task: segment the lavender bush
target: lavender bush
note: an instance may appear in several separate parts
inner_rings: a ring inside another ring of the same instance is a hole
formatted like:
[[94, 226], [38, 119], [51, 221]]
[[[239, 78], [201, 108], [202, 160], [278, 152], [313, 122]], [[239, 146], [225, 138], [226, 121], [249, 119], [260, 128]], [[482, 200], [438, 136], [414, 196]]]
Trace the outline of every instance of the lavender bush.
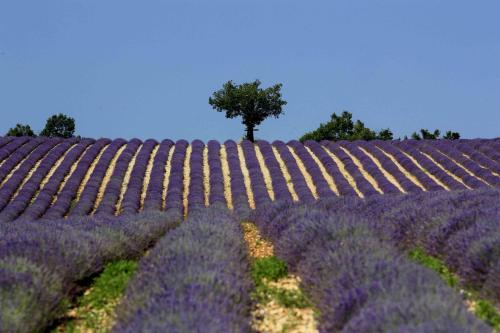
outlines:
[[153, 167], [151, 172], [150, 181], [148, 185], [144, 202], [144, 209], [152, 209], [161, 210], [163, 205], [162, 200], [164, 178], [165, 176], [165, 169], [169, 153], [172, 148], [173, 150], [174, 142], [170, 140], [163, 140], [161, 143], [157, 153], [154, 160]]
[[140, 209], [141, 194], [142, 194], [144, 178], [147, 167], [153, 150], [159, 143], [155, 140], [150, 139], [145, 141], [136, 158], [136, 161], [132, 170], [127, 188], [124, 194], [120, 213], [127, 214], [136, 214]]
[[[299, 204], [284, 208], [267, 222], [267, 235], [274, 241], [276, 254], [287, 262], [291, 270], [297, 272], [302, 279], [302, 285], [320, 311], [319, 327], [321, 332], [343, 331], [348, 332], [444, 330], [488, 332], [489, 328], [471, 315], [466, 309], [459, 295], [445, 284], [435, 273], [408, 261], [404, 255], [375, 235], [371, 222], [355, 214], [336, 214], [311, 206]], [[355, 198], [355, 203], [362, 201]], [[263, 221], [258, 222], [260, 228]]]
[[175, 212], [145, 212], [134, 216], [120, 217], [76, 217], [66, 220], [49, 220], [33, 222], [19, 222], [0, 225], [0, 310], [0, 332], [26, 332], [41, 331], [47, 326], [61, 313], [63, 300], [71, 294], [79, 281], [100, 271], [107, 262], [121, 259], [136, 258], [157, 239], [170, 229], [176, 226], [182, 218]]
[[112, 332], [250, 332], [250, 303], [249, 292], [252, 286], [250, 278], [246, 249], [240, 227], [226, 209], [208, 208], [189, 215], [188, 220], [179, 227], [162, 238], [146, 257], [141, 260], [137, 273], [127, 287], [124, 298], [117, 310], [118, 319]]
[[107, 149], [106, 146], [110, 144], [110, 139], [99, 139], [88, 149], [82, 157], [73, 173], [67, 180], [60, 190], [60, 192], [56, 199], [43, 215], [44, 218], [48, 219], [61, 218], [70, 210], [73, 200], [76, 198], [78, 189], [88, 169], [99, 153], [103, 149]]
[[187, 147], [189, 143], [184, 140], [178, 140], [175, 145], [175, 149], [172, 157], [170, 177], [166, 198], [165, 206], [167, 210], [174, 209], [180, 212], [183, 212], [183, 196], [184, 186], [183, 182], [184, 176], [183, 172], [184, 168], [184, 162], [186, 154]]
[[116, 139], [108, 146], [101, 156], [81, 194], [80, 198], [74, 207], [70, 210], [69, 215], [76, 216], [83, 216], [89, 214], [94, 207], [95, 202], [99, 189], [110, 163], [121, 147], [126, 144], [126, 140], [122, 139]]

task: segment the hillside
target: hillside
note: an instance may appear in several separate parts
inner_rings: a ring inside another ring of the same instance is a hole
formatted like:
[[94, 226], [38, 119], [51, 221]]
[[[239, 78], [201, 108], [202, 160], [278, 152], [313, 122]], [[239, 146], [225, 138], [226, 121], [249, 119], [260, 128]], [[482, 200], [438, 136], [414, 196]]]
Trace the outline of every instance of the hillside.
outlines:
[[81, 215], [134, 213], [147, 209], [178, 209], [185, 215], [198, 208], [216, 204], [243, 212], [278, 200], [311, 202], [315, 199], [337, 196], [355, 196], [364, 197], [377, 194], [408, 193], [427, 191], [475, 189], [500, 186], [500, 139], [407, 141], [310, 142], [303, 145], [296, 140], [287, 143], [259, 141], [254, 145], [248, 141], [237, 143], [230, 140], [223, 143], [211, 140], [206, 144], [198, 140], [190, 143], [184, 140], [174, 141], [106, 139], [62, 139], [1, 137], [0, 142], [0, 221], [10, 221], [16, 219], [56, 218]]

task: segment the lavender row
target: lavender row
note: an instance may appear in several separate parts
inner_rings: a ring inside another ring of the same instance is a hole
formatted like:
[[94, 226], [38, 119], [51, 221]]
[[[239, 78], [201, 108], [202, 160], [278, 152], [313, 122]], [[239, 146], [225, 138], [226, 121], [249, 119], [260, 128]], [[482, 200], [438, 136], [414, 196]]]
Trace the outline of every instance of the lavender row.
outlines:
[[359, 190], [366, 196], [377, 194], [379, 193], [375, 189], [363, 176], [360, 172], [358, 168], [354, 163], [350, 157], [341, 149], [339, 144], [327, 141], [322, 141], [321, 144], [327, 148], [328, 148], [330, 152], [337, 156], [342, 162], [345, 166], [345, 169], [350, 173], [354, 180]]
[[431, 191], [439, 191], [445, 189], [437, 183], [424, 172], [408, 157], [400, 150], [391, 143], [384, 141], [378, 141], [376, 144], [377, 148], [380, 147], [380, 149], [394, 157], [398, 162], [404, 168], [419, 180], [426, 190]]
[[178, 140], [175, 145], [175, 149], [172, 158], [170, 176], [169, 183], [167, 191], [166, 200], [166, 209], [173, 209], [177, 210], [182, 213], [183, 209], [183, 202], [184, 180], [184, 164], [186, 155], [186, 151], [189, 144], [186, 140]]
[[188, 199], [188, 210], [189, 214], [196, 210], [204, 208], [205, 206], [204, 196], [205, 192], [203, 178], [204, 180], [203, 165], [203, 151], [205, 146], [202, 141], [198, 140], [194, 140], [191, 145], [192, 149], [191, 155], [189, 163], [190, 163], [190, 176]]
[[490, 184], [494, 186], [500, 186], [500, 177], [496, 177], [489, 171], [479, 166], [479, 164], [473, 162], [469, 159], [464, 156], [460, 151], [456, 149], [455, 145], [449, 142], [443, 142], [440, 140], [433, 145], [442, 152], [462, 165], [474, 174]]
[[224, 179], [222, 169], [222, 165], [220, 157], [220, 153], [221, 147], [219, 143], [214, 140], [210, 140], [207, 145], [208, 151], [209, 179], [210, 192], [209, 197], [209, 204], [212, 205], [222, 206], [223, 207], [227, 205], [224, 192]]
[[131, 173], [129, 182], [126, 190], [123, 196], [121, 207], [121, 212], [117, 213], [132, 214], [137, 213], [140, 208], [141, 195], [146, 171], [152, 152], [159, 142], [155, 140], [150, 139], [145, 141], [136, 158], [135, 164]]
[[273, 240], [276, 254], [287, 262], [291, 271], [297, 273], [302, 279], [301, 286], [319, 310], [319, 331], [325, 332], [446, 331], [464, 331], [489, 332], [490, 328], [475, 318], [468, 312], [459, 294], [445, 284], [437, 274], [421, 266], [412, 263], [390, 245], [382, 240], [373, 232], [369, 222], [354, 214], [339, 214], [319, 209], [311, 205], [296, 205], [287, 207], [281, 207], [271, 220], [257, 220], [258, 226]]
[[31, 204], [21, 214], [18, 219], [23, 220], [35, 220], [41, 217], [51, 204], [53, 199], [61, 185], [61, 184], [73, 165], [87, 148], [95, 141], [91, 139], [83, 139], [80, 143], [70, 150], [59, 166], [39, 193]]
[[16, 138], [14, 137], [0, 137], [0, 149], [4, 146], [11, 142]]
[[23, 159], [27, 158], [29, 154], [41, 144], [46, 142], [48, 140], [44, 138], [36, 138], [31, 140], [19, 148], [15, 150], [10, 154], [8, 156], [1, 166], [0, 169], [0, 182], [4, 181], [4, 180], [11, 172]]
[[0, 309], [0, 332], [41, 332], [66, 310], [65, 306], [80, 281], [100, 272], [106, 263], [116, 260], [138, 258], [155, 241], [170, 229], [179, 224], [180, 216], [170, 212], [150, 212], [124, 217], [73, 217], [66, 220], [48, 220], [41, 222], [23, 222], [0, 225], [0, 295], [2, 302]]
[[159, 148], [154, 160], [153, 165], [151, 172], [150, 181], [147, 189], [145, 198], [144, 203], [144, 209], [146, 210], [150, 209], [157, 210], [161, 210], [163, 207], [162, 197], [163, 195], [163, 186], [165, 174], [165, 169], [168, 158], [169, 153], [171, 149], [174, 149], [174, 142], [168, 139], [162, 141]]
[[358, 146], [364, 149], [378, 160], [383, 168], [396, 179], [396, 180], [405, 191], [409, 193], [421, 192], [423, 190], [414, 183], [407, 177], [401, 171], [394, 162], [393, 162], [374, 145], [380, 142], [371, 143], [362, 141], [363, 142], [358, 142]]
[[0, 189], [0, 211], [10, 202], [12, 195], [14, 195], [23, 181], [25, 180], [29, 173], [39, 160], [43, 158], [53, 147], [62, 141], [59, 139], [53, 139], [45, 141], [34, 150], [29, 156], [3, 185]]
[[252, 286], [246, 248], [240, 226], [225, 209], [208, 208], [190, 215], [187, 221], [161, 239], [145, 258], [141, 259], [137, 272], [126, 288], [124, 297], [117, 309], [117, 322], [111, 332], [247, 332], [251, 332], [250, 321], [251, 301], [249, 295]]
[[425, 156], [417, 149], [415, 140], [406, 140], [402, 142], [398, 142], [394, 143], [397, 147], [413, 157], [420, 165], [430, 173], [443, 182], [449, 189], [454, 190], [458, 190], [465, 189], [465, 186], [450, 176], [440, 168], [433, 162], [427, 157]]
[[33, 198], [39, 189], [42, 181], [49, 172], [53, 166], [64, 154], [72, 146], [77, 142], [76, 138], [71, 140], [64, 140], [47, 154], [43, 159], [37, 168], [23, 186], [19, 188], [17, 194], [0, 213], [0, 222], [10, 222], [21, 214], [31, 202]]
[[354, 156], [359, 160], [366, 172], [372, 176], [384, 194], [388, 194], [401, 193], [399, 189], [387, 179], [370, 157], [368, 156], [358, 148], [356, 144], [349, 142], [342, 142], [341, 145], [346, 149]]
[[464, 170], [454, 162], [446, 156], [442, 154], [434, 148], [434, 145], [428, 145], [424, 140], [423, 144], [418, 145], [420, 150], [428, 154], [435, 160], [439, 163], [447, 170], [459, 178], [468, 186], [473, 189], [484, 187], [487, 187], [488, 185], [474, 177], [470, 175]]
[[20, 137], [9, 140], [5, 145], [3, 145], [0, 149], [0, 161], [3, 162], [7, 158], [20, 147], [29, 141], [33, 141], [34, 140], [30, 140], [26, 137]]
[[227, 140], [224, 144], [226, 149], [228, 165], [230, 170], [231, 186], [231, 191], [234, 209], [240, 216], [244, 216], [249, 214], [249, 203], [246, 191], [243, 174], [242, 172], [237, 149], [237, 146], [235, 142], [231, 140]]
[[89, 179], [84, 188], [76, 205], [70, 210], [69, 215], [76, 216], [81, 216], [89, 214], [92, 210], [100, 187], [110, 163], [122, 146], [126, 144], [125, 139], [116, 139], [108, 146], [99, 159]]
[[44, 218], [61, 218], [69, 211], [73, 202], [77, 195], [77, 191], [89, 168], [95, 159], [106, 146], [110, 144], [110, 139], [99, 139], [86, 151], [78, 163], [75, 170], [67, 180], [65, 184], [60, 188], [60, 192], [57, 196], [55, 201], [46, 211], [43, 215]]
[[315, 200], [315, 199], [307, 185], [306, 181], [299, 168], [294, 158], [290, 152], [288, 148], [284, 142], [278, 140], [274, 141], [272, 145], [276, 148], [278, 152], [285, 164], [287, 168], [291, 178], [294, 185], [294, 189], [298, 196], [300, 201], [305, 202], [311, 202]]
[[382, 199], [374, 204], [386, 208], [377, 220], [379, 221], [377, 228], [390, 237], [393, 243], [404, 249], [409, 249], [416, 246], [421, 247], [430, 254], [439, 257], [455, 272], [461, 277], [464, 283], [470, 287], [482, 292], [485, 297], [494, 297], [494, 301], [500, 304], [500, 282], [497, 275], [499, 266], [500, 244], [500, 233], [498, 227], [500, 223], [500, 189], [483, 189], [473, 191], [437, 192], [430, 196], [409, 197], [405, 202], [394, 209], [394, 205], [390, 198]]
[[247, 140], [243, 140], [241, 143], [241, 146], [250, 178], [252, 191], [254, 195], [254, 199], [256, 204], [257, 209], [271, 202], [271, 200], [265, 183], [263, 174], [258, 161], [253, 143]]
[[476, 150], [468, 146], [466, 142], [461, 142], [453, 145], [464, 154], [470, 157], [469, 158], [482, 166], [487, 168], [492, 171], [500, 175], [500, 164], [492, 160]]
[[500, 148], [496, 142], [492, 140], [482, 139], [477, 139], [473, 140], [467, 140], [467, 143], [475, 149], [486, 155], [489, 158], [498, 163], [500, 163]]
[[309, 140], [305, 144], [317, 157], [323, 165], [328, 173], [333, 179], [338, 190], [341, 196], [357, 196], [357, 194], [352, 186], [348, 182], [341, 172], [339, 168], [335, 162], [325, 151], [322, 146], [315, 141]]
[[335, 196], [335, 194], [332, 190], [323, 176], [319, 167], [306, 149], [303, 144], [296, 140], [288, 141], [288, 145], [292, 148], [300, 159], [309, 173], [316, 187], [317, 193], [321, 198]]
[[119, 156], [112, 174], [105, 188], [102, 199], [97, 208], [94, 204], [96, 214], [114, 214], [116, 210], [116, 205], [119, 199], [125, 174], [134, 155], [142, 143], [140, 139], [132, 139], [127, 143], [126, 147]]
[[292, 201], [292, 197], [290, 192], [287, 186], [286, 180], [281, 169], [279, 164], [273, 152], [271, 145], [266, 141], [259, 140], [257, 144], [262, 154], [265, 163], [269, 171], [272, 182], [273, 192], [274, 190], [275, 199], [281, 201]]

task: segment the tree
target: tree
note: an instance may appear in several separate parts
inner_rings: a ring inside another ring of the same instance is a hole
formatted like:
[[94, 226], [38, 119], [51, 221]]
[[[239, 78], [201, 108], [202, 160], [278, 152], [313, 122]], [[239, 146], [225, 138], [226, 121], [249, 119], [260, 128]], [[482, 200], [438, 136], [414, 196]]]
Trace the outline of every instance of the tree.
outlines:
[[253, 82], [240, 84], [235, 84], [231, 81], [226, 82], [221, 89], [213, 93], [212, 97], [209, 98], [209, 103], [217, 112], [226, 111], [226, 118], [233, 118], [241, 116], [246, 129], [246, 139], [254, 142], [254, 131], [257, 131], [256, 126], [260, 125], [262, 121], [271, 116], [278, 118], [283, 112], [282, 107], [288, 103], [282, 99], [281, 90], [282, 84], [277, 84], [271, 87], [264, 89], [260, 88], [261, 81], [257, 80]]
[[450, 131], [446, 131], [445, 136], [444, 134], [443, 139], [452, 140], [456, 140], [460, 139], [460, 134], [457, 132]]
[[386, 129], [384, 129], [380, 130], [377, 136], [377, 139], [382, 140], [393, 140], [393, 135], [392, 131], [388, 128]]
[[60, 113], [61, 114], [53, 115], [48, 118], [44, 129], [40, 133], [41, 136], [53, 137], [57, 137], [68, 138], [74, 136], [75, 126], [75, 120], [70, 117]]
[[388, 129], [381, 130], [378, 134], [373, 130], [366, 127], [362, 121], [358, 120], [353, 122], [351, 113], [347, 111], [343, 111], [339, 117], [336, 113], [332, 113], [330, 120], [326, 123], [321, 123], [319, 127], [315, 130], [305, 134], [299, 139], [302, 143], [307, 140], [312, 140], [316, 141], [327, 140], [333, 141], [342, 140], [371, 140], [375, 139], [390, 140], [392, 139], [392, 132]]
[[420, 135], [415, 132], [413, 132], [411, 136], [413, 138], [411, 139], [420, 140], [422, 139], [427, 140], [432, 140], [439, 139], [440, 134], [440, 130], [436, 129], [435, 129], [433, 133], [426, 129], [422, 129], [420, 130], [421, 134], [422, 135]]
[[14, 136], [18, 137], [25, 136], [35, 136], [35, 135], [30, 126], [21, 124], [18, 123], [14, 128], [10, 128], [6, 134], [6, 136]]

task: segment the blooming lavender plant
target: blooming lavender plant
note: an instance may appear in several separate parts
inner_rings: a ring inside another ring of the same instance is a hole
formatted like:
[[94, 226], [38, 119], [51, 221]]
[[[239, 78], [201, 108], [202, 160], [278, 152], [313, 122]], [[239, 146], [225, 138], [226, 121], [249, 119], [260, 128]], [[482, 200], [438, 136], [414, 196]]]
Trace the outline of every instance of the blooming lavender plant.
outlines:
[[271, 201], [269, 194], [266, 187], [263, 174], [261, 170], [260, 165], [257, 159], [255, 150], [253, 142], [246, 140], [241, 141], [241, 145], [246, 163], [248, 169], [251, 182], [252, 192], [254, 193], [254, 197], [256, 204], [257, 209]]
[[305, 202], [313, 202], [314, 198], [306, 182], [304, 177], [301, 172], [294, 158], [290, 152], [288, 148], [284, 142], [277, 140], [271, 144], [276, 148], [282, 159], [286, 165], [291, 178], [294, 185], [294, 189], [298, 196], [300, 201]]
[[267, 141], [260, 140], [256, 142], [262, 154], [265, 163], [269, 171], [272, 183], [272, 185], [275, 197], [276, 200], [285, 201], [292, 201], [292, 197], [287, 185], [286, 180], [280, 167], [279, 163], [276, 158], [273, 152], [272, 147]]
[[0, 222], [6, 222], [11, 221], [17, 217], [32, 201], [33, 197], [39, 189], [42, 181], [56, 162], [72, 145], [76, 143], [77, 139], [70, 139], [62, 142], [47, 154], [33, 173], [20, 189], [18, 188], [16, 196], [11, 198], [11, 200], [5, 208], [0, 212]]
[[341, 148], [340, 144], [344, 142], [335, 143], [327, 141], [322, 141], [321, 144], [326, 147], [335, 155], [340, 159], [345, 166], [345, 169], [350, 173], [357, 185], [360, 191], [366, 196], [367, 196], [379, 193], [375, 189], [366, 179], [362, 174], [351, 158]]
[[202, 209], [205, 207], [204, 196], [205, 192], [203, 180], [204, 179], [203, 166], [203, 151], [205, 146], [203, 142], [199, 140], [194, 140], [192, 143], [192, 151], [189, 163], [190, 163], [190, 174], [189, 176], [190, 180], [189, 184], [188, 201], [188, 210], [189, 214], [196, 210]]
[[48, 139], [38, 146], [33, 151], [20, 165], [13, 173], [9, 179], [4, 183], [0, 189], [0, 209], [3, 209], [10, 201], [13, 195], [14, 195], [29, 173], [39, 160], [43, 158], [53, 147], [62, 141], [59, 139]]
[[0, 225], [0, 305], [0, 332], [27, 332], [40, 331], [49, 325], [63, 310], [62, 301], [71, 295], [79, 281], [99, 272], [107, 262], [116, 260], [136, 258], [157, 239], [170, 229], [178, 225], [181, 218], [175, 211], [169, 212], [150, 211], [125, 217], [75, 217], [65, 220], [48, 220], [33, 222], [19, 222]]
[[126, 147], [118, 158], [112, 174], [107, 184], [101, 201], [98, 207], [94, 207], [96, 214], [114, 214], [116, 209], [116, 204], [119, 199], [125, 174], [134, 155], [142, 143], [142, 141], [138, 139], [133, 139], [128, 142]]
[[[312, 205], [292, 205], [274, 216], [266, 223], [274, 225], [267, 234], [274, 241], [276, 254], [287, 262], [291, 270], [297, 272], [302, 279], [302, 285], [320, 311], [319, 328], [321, 332], [343, 331], [350, 332], [395, 331], [424, 328], [431, 330], [441, 328], [455, 328], [460, 331], [471, 331], [488, 332], [489, 328], [471, 315], [466, 309], [459, 295], [445, 284], [435, 273], [408, 261], [404, 255], [378, 237], [374, 231], [372, 223], [359, 215], [327, 212]], [[355, 199], [356, 203], [364, 200]]]
[[176, 142], [171, 164], [170, 178], [166, 198], [166, 209], [174, 209], [183, 212], [183, 199], [184, 185], [183, 181], [184, 177], [183, 170], [184, 172], [184, 162], [187, 148], [189, 144], [186, 140], [180, 140]]
[[80, 198], [74, 207], [70, 210], [69, 215], [76, 216], [83, 216], [89, 214], [93, 209], [98, 192], [109, 165], [114, 157], [122, 146], [126, 144], [126, 140], [122, 139], [116, 139], [108, 146], [101, 156], [82, 192]]
[[112, 142], [108, 139], [99, 139], [85, 152], [74, 171], [64, 184], [61, 184], [60, 192], [55, 199], [55, 200], [42, 216], [47, 219], [55, 219], [63, 217], [71, 208], [72, 204], [76, 198], [78, 189], [87, 172], [88, 169], [99, 153], [99, 152]]
[[165, 170], [168, 157], [170, 150], [173, 149], [174, 142], [170, 140], [163, 140], [160, 144], [159, 148], [154, 160], [150, 178], [144, 202], [144, 209], [154, 209], [161, 210], [163, 205], [162, 200], [164, 179], [165, 175]]
[[187, 221], [160, 240], [147, 256], [142, 259], [137, 272], [126, 288], [125, 295], [117, 310], [117, 322], [111, 332], [142, 332], [146, 331], [181, 332], [250, 332], [250, 300], [249, 293], [252, 287], [246, 249], [240, 226], [225, 209], [211, 207], [190, 214]]
[[153, 150], [159, 143], [155, 140], [150, 139], [145, 141], [137, 155], [135, 164], [132, 170], [127, 188], [123, 196], [121, 207], [121, 210], [116, 213], [130, 214], [134, 214], [138, 212], [140, 207], [141, 194], [143, 189], [144, 176]]
[[220, 157], [220, 151], [221, 147], [219, 143], [214, 140], [210, 140], [207, 145], [208, 150], [209, 178], [210, 193], [209, 194], [209, 204], [211, 205], [226, 206], [226, 200], [224, 192], [224, 181], [222, 169], [222, 165]]
[[231, 140], [227, 140], [224, 144], [226, 149], [228, 165], [230, 170], [231, 184], [231, 190], [234, 209], [237, 214], [243, 218], [244, 218], [250, 214], [249, 201], [247, 194], [243, 175], [240, 164], [238, 155], [237, 146], [235, 142]]

